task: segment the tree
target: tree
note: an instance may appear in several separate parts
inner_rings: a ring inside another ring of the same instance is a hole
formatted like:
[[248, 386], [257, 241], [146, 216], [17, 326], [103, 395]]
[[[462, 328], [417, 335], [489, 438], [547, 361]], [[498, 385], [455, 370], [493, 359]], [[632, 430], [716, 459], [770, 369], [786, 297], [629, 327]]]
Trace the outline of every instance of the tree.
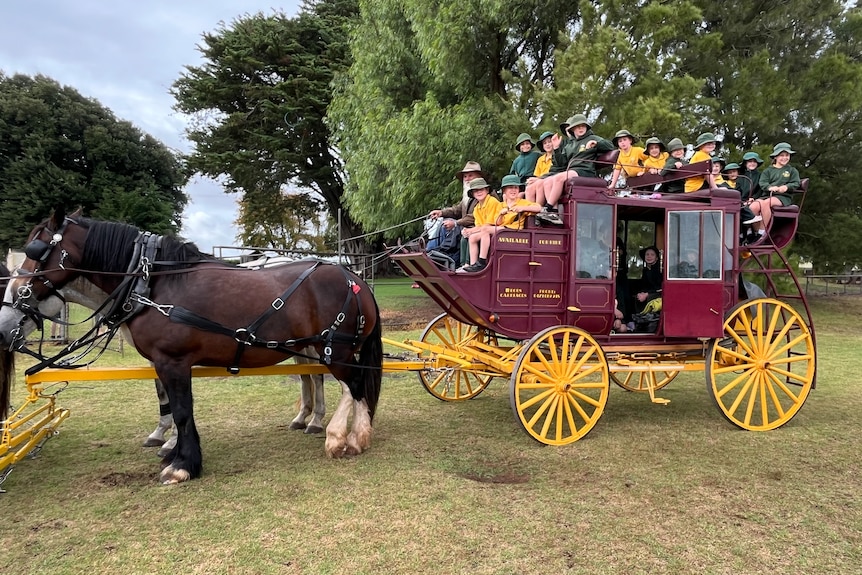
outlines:
[[[719, 3], [696, 0], [704, 15], [687, 46], [678, 51], [684, 71], [705, 79], [703, 96], [715, 103], [713, 110], [702, 118], [701, 125], [725, 136], [725, 154], [737, 154], [753, 148], [766, 158], [775, 143], [788, 140], [797, 152], [792, 159], [802, 175], [811, 179], [793, 251], [811, 260], [819, 271], [842, 270], [849, 263], [862, 262], [862, 245], [849, 240], [862, 236], [862, 211], [856, 182], [862, 181], [862, 169], [857, 160], [862, 149], [862, 93], [857, 89], [862, 81], [862, 64], [859, 47], [862, 42], [862, 13], [858, 7], [848, 8], [838, 0], [790, 0], [783, 2], [737, 0]], [[827, 227], [822, 222], [836, 222]]]
[[[422, 0], [372, 0], [360, 2], [361, 16], [351, 35], [352, 67], [337, 80], [336, 93], [327, 118], [349, 174], [347, 203], [353, 217], [372, 229], [397, 225], [461, 197], [452, 175], [469, 159], [480, 162], [490, 174], [502, 175], [509, 170], [515, 134], [530, 129], [538, 110], [536, 93], [549, 79], [555, 57], [553, 49], [559, 32], [574, 22], [578, 11], [577, 3], [554, 1], [541, 4], [520, 0], [426, 2]], [[405, 231], [399, 227], [389, 235], [401, 235]]]
[[188, 179], [180, 156], [128, 122], [117, 120], [111, 112], [94, 100], [83, 97], [75, 90], [42, 76], [30, 77], [22, 75], [7, 77], [0, 71], [0, 199], [4, 208], [0, 213], [0, 249], [20, 248], [32, 228], [47, 217], [55, 206], [82, 207], [87, 215], [104, 219], [122, 221], [159, 233], [176, 233], [181, 227], [181, 214], [188, 200], [182, 189]]
[[[271, 16], [247, 15], [204, 35], [200, 51], [206, 62], [201, 66], [188, 66], [170, 91], [176, 99], [176, 109], [191, 116], [194, 121], [186, 133], [195, 146], [188, 163], [193, 170], [224, 181], [226, 192], [242, 194], [239, 222], [243, 243], [262, 241], [273, 247], [295, 247], [281, 243], [303, 235], [310, 207], [317, 207], [312, 193], [319, 194], [333, 219], [341, 208], [345, 177], [341, 160], [330, 142], [330, 133], [324, 119], [330, 100], [333, 75], [349, 64], [346, 27], [357, 12], [356, 0], [326, 0], [306, 3], [294, 19], [279, 13]], [[345, 236], [358, 236], [362, 231], [346, 213], [342, 219]], [[299, 208], [301, 217], [279, 216], [278, 210]], [[265, 233], [261, 223], [276, 224], [283, 233]]]
[[691, 2], [647, 3], [631, 0], [536, 3], [517, 0], [447, 0], [431, 3], [420, 0], [361, 1], [361, 18], [350, 38], [354, 64], [339, 83], [328, 118], [350, 175], [348, 202], [352, 214], [367, 226], [392, 226], [455, 200], [461, 193], [451, 176], [468, 158], [498, 177], [508, 172], [513, 156], [512, 146], [519, 131], [537, 133], [557, 126], [574, 112], [588, 112], [607, 135], [616, 121], [648, 134], [675, 129], [686, 120], [685, 107], [700, 104], [700, 81], [678, 74], [672, 49], [700, 15]]

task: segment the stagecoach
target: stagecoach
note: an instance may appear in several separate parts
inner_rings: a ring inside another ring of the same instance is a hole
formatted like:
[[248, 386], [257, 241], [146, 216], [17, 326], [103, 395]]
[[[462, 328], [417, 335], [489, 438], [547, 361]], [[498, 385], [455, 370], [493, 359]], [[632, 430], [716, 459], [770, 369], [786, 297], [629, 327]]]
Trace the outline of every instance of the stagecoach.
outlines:
[[[704, 372], [707, 390], [725, 419], [745, 430], [772, 430], [790, 421], [801, 408], [817, 380], [814, 326], [804, 293], [783, 251], [795, 235], [808, 181], [803, 180], [793, 205], [775, 208], [767, 233], [752, 243], [743, 242], [739, 193], [722, 187], [685, 194], [660, 194], [656, 176], [630, 180], [627, 188], [609, 192], [605, 179], [580, 177], [569, 180], [561, 206], [564, 226], [542, 227], [527, 218], [522, 229], [501, 231], [494, 237], [487, 268], [477, 273], [458, 274], [436, 265], [423, 249], [406, 249], [390, 257], [439, 305], [443, 313], [429, 323], [417, 341], [387, 342], [410, 351], [413, 360], [382, 361], [382, 372], [415, 371], [428, 393], [443, 401], [464, 401], [478, 396], [495, 378], [508, 379], [511, 406], [518, 423], [536, 442], [564, 446], [583, 437], [595, 426], [607, 405], [611, 382], [629, 391], [646, 393], [653, 403], [668, 404], [659, 392], [682, 372]], [[102, 370], [29, 370], [27, 381], [29, 394], [25, 402], [0, 425], [0, 484], [13, 466], [49, 439], [70, 412], [57, 406], [53, 382], [151, 378], [155, 370], [143, 367]], [[636, 289], [639, 250], [654, 244], [662, 254], [662, 308], [649, 330], [621, 332], [614, 328], [615, 300], [628, 301]], [[280, 365], [244, 368], [245, 375], [316, 374], [327, 372], [329, 365]], [[41, 241], [42, 262], [54, 257], [44, 270], [58, 273], [67, 254], [57, 233], [49, 243]], [[224, 376], [223, 368], [197, 366], [191, 376]], [[689, 166], [683, 176], [710, 173], [710, 161]], [[614, 165], [614, 154], [598, 158], [602, 166]], [[350, 306], [350, 294], [344, 304], [339, 300], [331, 315]], [[112, 276], [141, 276], [146, 273], [113, 271]], [[347, 283], [359, 294], [358, 278]]]
[[[605, 179], [580, 177], [569, 180], [561, 209], [565, 226], [540, 227], [528, 219], [523, 229], [502, 231], [495, 236], [487, 268], [475, 274], [457, 274], [438, 267], [421, 249], [406, 250], [391, 257], [444, 311], [425, 328], [419, 340], [409, 342], [436, 366], [419, 372], [420, 382], [431, 395], [446, 402], [474, 399], [496, 378], [508, 378], [512, 410], [519, 425], [536, 441], [560, 446], [581, 439], [595, 426], [607, 404], [611, 382], [629, 391], [647, 393], [652, 403], [668, 403], [658, 392], [684, 371], [704, 372], [707, 390], [724, 418], [741, 429], [772, 430], [788, 422], [800, 410], [816, 381], [815, 331], [805, 295], [783, 251], [794, 236], [808, 180], [804, 181], [793, 205], [777, 208], [766, 235], [747, 245], [743, 240], [739, 192], [725, 188], [706, 189], [687, 194], [660, 194], [661, 181], [652, 176], [629, 182], [629, 187], [609, 193]], [[613, 330], [616, 299], [636, 290], [638, 251], [654, 244], [663, 256], [662, 306], [656, 323], [648, 333]], [[690, 172], [708, 172], [710, 162], [689, 166]], [[610, 165], [615, 158], [606, 155], [598, 161]]]

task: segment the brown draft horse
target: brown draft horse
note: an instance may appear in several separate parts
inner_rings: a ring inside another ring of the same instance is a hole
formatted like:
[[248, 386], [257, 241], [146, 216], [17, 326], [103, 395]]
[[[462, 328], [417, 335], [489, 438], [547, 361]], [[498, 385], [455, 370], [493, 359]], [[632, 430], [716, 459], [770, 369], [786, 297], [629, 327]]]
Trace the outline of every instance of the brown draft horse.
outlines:
[[[255, 271], [233, 266], [201, 254], [195, 246], [169, 237], [154, 236], [126, 224], [81, 218], [80, 210], [67, 217], [61, 209], [31, 232], [25, 252], [27, 259], [9, 284], [0, 314], [0, 347], [14, 349], [20, 348], [24, 323], [41, 321], [41, 312], [56, 307], [57, 291], [77, 277], [84, 277], [116, 300], [105, 320], [109, 326], [125, 323], [131, 332], [137, 351], [152, 362], [166, 389], [177, 430], [177, 446], [165, 458], [160, 480], [167, 485], [198, 477], [202, 470], [202, 454], [193, 415], [191, 366], [223, 366], [235, 373], [241, 368], [274, 365], [311, 345], [342, 387], [342, 396], [326, 432], [325, 451], [329, 457], [356, 455], [370, 447], [373, 415], [379, 398], [382, 375], [382, 347], [379, 311], [371, 289], [358, 277], [339, 265], [304, 261]], [[353, 412], [350, 432], [347, 422]]]

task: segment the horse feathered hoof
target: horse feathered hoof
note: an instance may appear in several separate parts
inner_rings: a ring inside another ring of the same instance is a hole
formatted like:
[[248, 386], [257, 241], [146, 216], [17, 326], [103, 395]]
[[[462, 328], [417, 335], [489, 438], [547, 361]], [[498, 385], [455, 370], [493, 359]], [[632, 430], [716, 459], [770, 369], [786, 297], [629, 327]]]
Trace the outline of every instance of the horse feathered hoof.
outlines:
[[158, 447], [162, 446], [166, 441], [163, 439], [151, 438], [147, 438], [142, 445], [144, 447]]
[[191, 474], [186, 470], [174, 468], [173, 466], [169, 466], [162, 470], [160, 477], [160, 482], [164, 485], [171, 485], [181, 483], [191, 479]]

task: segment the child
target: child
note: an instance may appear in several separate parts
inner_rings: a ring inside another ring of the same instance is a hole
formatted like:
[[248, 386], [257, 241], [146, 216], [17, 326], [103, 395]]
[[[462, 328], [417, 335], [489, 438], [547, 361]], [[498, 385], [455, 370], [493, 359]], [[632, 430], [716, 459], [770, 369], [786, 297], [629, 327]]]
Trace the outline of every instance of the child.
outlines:
[[664, 167], [669, 156], [665, 149], [665, 146], [659, 138], [655, 137], [651, 137], [646, 142], [646, 156], [643, 160], [643, 169], [636, 175], [653, 174], [659, 174]]
[[488, 195], [488, 184], [482, 179], [474, 180], [469, 184], [474, 196], [479, 203], [473, 211], [473, 215], [476, 216], [476, 227], [466, 229], [461, 233], [470, 241], [470, 265], [458, 269], [455, 273], [471, 273], [480, 272], [488, 266], [488, 252], [491, 247], [491, 239], [498, 229], [505, 227], [518, 230], [520, 214], [527, 212], [538, 213], [541, 209], [538, 204], [520, 198], [522, 184], [520, 178], [512, 173], [503, 178], [503, 203]]
[[726, 162], [723, 158], [717, 157], [712, 160], [711, 171], [712, 180], [710, 183], [710, 187], [725, 187], [725, 181], [722, 175]]
[[764, 162], [756, 152], [750, 151], [744, 154], [743, 159], [743, 170], [739, 179], [737, 188], [740, 192], [741, 198], [744, 203], [748, 203], [752, 200], [760, 197], [760, 190], [759, 185], [760, 173], [759, 168]]
[[723, 174], [725, 177], [723, 186], [733, 189], [738, 189], [738, 181], [740, 166], [736, 163], [728, 163], [724, 168]]
[[535, 169], [533, 173], [533, 178], [528, 178], [527, 182], [529, 183], [536, 178], [540, 178], [549, 172], [553, 157], [553, 146], [551, 138], [554, 134], [550, 131], [545, 131], [540, 136], [537, 147], [540, 155], [536, 163]]
[[593, 133], [589, 122], [584, 114], [575, 114], [559, 127], [565, 136], [561, 138], [557, 133], [552, 136], [554, 151], [552, 166], [548, 176], [542, 179], [542, 186], [536, 188], [535, 202], [546, 205], [537, 218], [545, 223], [562, 226], [564, 224], [557, 211], [556, 204], [563, 194], [565, 184], [568, 179], [574, 177], [597, 177], [597, 169], [594, 160], [602, 153], [611, 151], [615, 148], [611, 142]]
[[614, 168], [611, 180], [608, 189], [613, 190], [616, 188], [617, 182], [621, 173], [625, 172], [626, 177], [633, 177], [638, 175], [641, 170], [642, 162], [646, 157], [644, 148], [637, 146], [632, 146], [636, 139], [631, 133], [624, 129], [617, 132], [612, 140], [613, 145], [620, 150], [617, 163]]
[[537, 161], [540, 155], [535, 149], [535, 144], [529, 134], [525, 133], [521, 133], [517, 138], [515, 148], [520, 153], [513, 162], [509, 173], [517, 175], [522, 183], [525, 183], [529, 177], [533, 176]]
[[[663, 168], [659, 173], [662, 177], [682, 168], [689, 163], [684, 158], [686, 150], [682, 141], [678, 138], [673, 138], [667, 145], [669, 156]], [[680, 193], [684, 192], [684, 180], [675, 180], [665, 184], [662, 191], [668, 193]]]
[[[711, 159], [713, 154], [717, 147], [716, 136], [712, 133], [706, 132], [699, 135], [696, 141], [695, 147], [696, 151], [689, 161], [690, 165], [700, 162]], [[699, 175], [688, 177], [685, 182], [685, 187], [684, 191], [687, 193], [693, 192], [703, 188], [713, 188], [712, 175], [707, 176]]]
[[801, 183], [798, 171], [793, 167], [789, 165], [791, 154], [795, 153], [787, 142], [781, 142], [775, 145], [770, 157], [773, 161], [771, 165], [763, 171], [760, 177], [759, 185], [765, 196], [750, 203], [749, 207], [756, 217], [761, 215], [761, 221], [751, 219], [742, 223], [751, 224], [758, 235], [764, 235], [769, 226], [772, 216], [772, 206], [786, 206], [792, 204], [792, 198], [789, 192], [796, 190]]

